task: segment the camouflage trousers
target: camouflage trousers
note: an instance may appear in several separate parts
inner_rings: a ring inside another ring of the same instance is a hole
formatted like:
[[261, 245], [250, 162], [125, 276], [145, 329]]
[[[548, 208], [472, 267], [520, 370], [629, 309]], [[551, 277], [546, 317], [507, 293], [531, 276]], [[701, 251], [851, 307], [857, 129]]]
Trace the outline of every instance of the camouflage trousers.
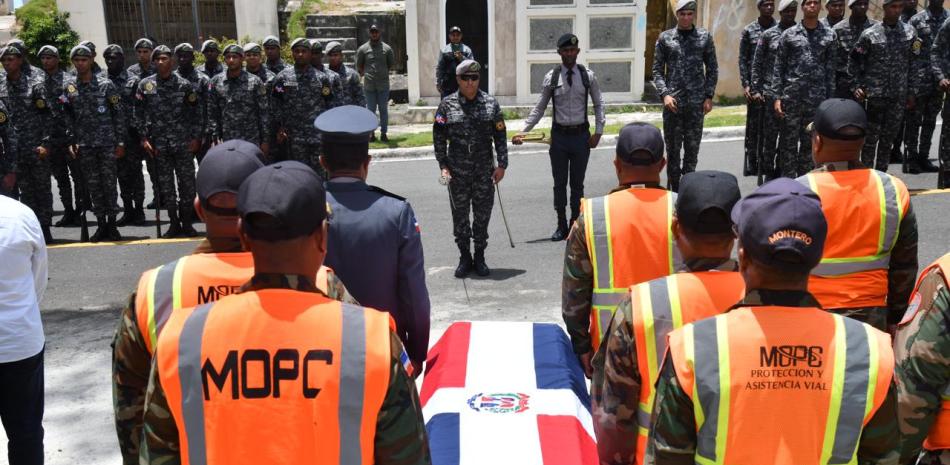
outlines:
[[475, 250], [483, 250], [487, 247], [488, 233], [488, 226], [493, 207], [494, 195], [494, 185], [491, 177], [493, 169], [489, 166], [470, 169], [452, 168], [452, 178], [448, 187], [451, 201], [453, 224], [453, 232], [457, 245], [462, 249], [468, 249], [471, 239], [474, 244]]
[[678, 106], [678, 111], [675, 113], [665, 108], [663, 112], [664, 136], [668, 161], [667, 168], [667, 176], [671, 186], [677, 186], [681, 175], [695, 171], [698, 161], [698, 157], [703, 130], [704, 118], [702, 103], [694, 104], [688, 104], [684, 102]]
[[748, 176], [757, 174], [760, 155], [760, 150], [764, 149], [764, 135], [767, 118], [768, 108], [765, 107], [766, 103], [753, 102], [747, 104], [747, 115], [745, 131], [743, 175]]
[[941, 130], [938, 154], [939, 165], [941, 172], [940, 179], [946, 183], [950, 183], [950, 123], [946, 123], [950, 120], [950, 98], [946, 98], [942, 113], [942, 117], [945, 122], [942, 126]]
[[812, 153], [811, 134], [805, 129], [813, 121], [817, 106], [787, 101], [783, 101], [783, 108], [785, 116], [781, 124], [782, 131], [779, 139], [778, 162], [781, 167], [782, 176], [794, 179], [807, 173], [814, 168]]
[[[157, 202], [160, 194], [160, 182], [158, 178], [158, 171], [157, 164], [154, 158], [145, 153], [143, 158], [152, 188], [153, 200]], [[143, 184], [144, 182], [144, 175], [143, 177]]]
[[121, 198], [125, 207], [128, 208], [132, 207], [133, 202], [141, 203], [144, 201], [145, 191], [144, 175], [142, 169], [142, 163], [143, 159], [146, 155], [144, 151], [137, 142], [129, 141], [126, 144], [126, 151], [125, 156], [117, 160], [117, 172], [118, 182], [121, 192]]
[[82, 192], [79, 184], [77, 173], [78, 166], [72, 159], [66, 146], [54, 146], [50, 148], [50, 162], [52, 174], [57, 184], [57, 188], [61, 202], [65, 208], [70, 209], [74, 207], [73, 198], [74, 200], [73, 184], [76, 183], [76, 198]]
[[780, 169], [777, 165], [776, 160], [778, 146], [779, 132], [781, 128], [782, 120], [778, 118], [774, 111], [774, 99], [766, 99], [765, 104], [765, 109], [762, 124], [761, 159], [763, 176], [765, 180], [771, 180], [777, 178], [780, 174]]
[[21, 202], [31, 208], [42, 226], [50, 226], [52, 222], [53, 200], [51, 189], [51, 167], [49, 157], [40, 159], [32, 147], [19, 151], [16, 173]]
[[931, 451], [923, 450], [916, 465], [945, 465], [950, 463], [950, 450]]
[[861, 161], [865, 166], [886, 172], [888, 167], [891, 150], [900, 130], [905, 106], [904, 101], [892, 98], [868, 98], [865, 104], [868, 121], [867, 133], [861, 155]]
[[[195, 179], [195, 156], [183, 147], [181, 148], [160, 150], [158, 156], [153, 158], [161, 199], [162, 208], [171, 211], [177, 207], [179, 211], [185, 208], [191, 208], [196, 194]], [[177, 196], [176, 193], [176, 180], [177, 182]]]
[[116, 215], [118, 211], [117, 200], [117, 161], [114, 147], [82, 147], [80, 150], [79, 161], [85, 181], [85, 189], [91, 200], [92, 213], [98, 218]]
[[327, 174], [320, 164], [319, 158], [321, 154], [321, 144], [304, 143], [289, 141], [285, 144], [288, 148], [287, 160], [294, 160], [309, 165], [322, 179], [327, 179]]
[[936, 126], [936, 120], [943, 107], [943, 93], [933, 93], [926, 95], [920, 95], [916, 97], [916, 104], [913, 110], [908, 110], [906, 114], [904, 139], [905, 149], [905, 156], [910, 163], [920, 163], [929, 159], [933, 136]]

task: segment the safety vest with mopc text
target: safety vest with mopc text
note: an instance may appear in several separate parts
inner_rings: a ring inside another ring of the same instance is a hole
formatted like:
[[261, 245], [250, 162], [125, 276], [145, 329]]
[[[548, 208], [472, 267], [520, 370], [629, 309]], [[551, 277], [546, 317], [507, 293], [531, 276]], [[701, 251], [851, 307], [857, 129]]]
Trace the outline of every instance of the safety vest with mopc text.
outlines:
[[635, 186], [606, 196], [582, 200], [582, 207], [586, 231], [587, 246], [593, 271], [593, 281], [590, 331], [593, 349], [596, 353], [608, 324], [620, 301], [626, 296], [630, 286], [636, 284], [672, 274], [680, 262], [679, 251], [674, 245], [671, 230], [676, 194], [667, 190]]
[[[933, 451], [939, 450], [950, 449], [950, 385], [946, 386], [941, 394], [941, 404], [935, 420], [923, 445], [925, 449]], [[935, 268], [939, 268], [946, 285], [950, 288], [950, 252], [932, 264], [921, 273], [914, 292], [912, 295], [917, 296], [922, 279]]]
[[174, 311], [159, 339], [156, 355], [157, 374], [178, 430], [182, 465], [292, 465], [305, 463], [321, 465], [371, 465], [374, 461], [374, 442], [378, 416], [388, 389], [392, 356], [390, 318], [387, 313], [334, 301], [321, 294], [285, 289], [265, 289], [234, 295], [190, 309]]
[[632, 286], [630, 291], [631, 301], [632, 326], [635, 338], [637, 363], [641, 381], [637, 419], [638, 423], [637, 464], [643, 464], [647, 442], [654, 399], [654, 385], [659, 375], [660, 362], [667, 350], [667, 337], [670, 332], [692, 322], [722, 313], [741, 300], [744, 294], [745, 284], [739, 272], [719, 271], [706, 271], [689, 273], [677, 273]]
[[884, 402], [893, 376], [894, 357], [889, 336], [864, 323], [813, 307], [764, 307], [739, 308], [686, 326], [670, 335], [670, 353], [677, 380], [692, 402], [697, 433], [695, 459], [696, 464], [734, 464], [817, 465], [857, 463], [857, 451], [864, 428]]
[[811, 173], [799, 178], [800, 182], [808, 187], [818, 195], [828, 223], [828, 233], [821, 262], [811, 273], [808, 289], [825, 309], [872, 307], [886, 307], [888, 290], [888, 271], [891, 253], [898, 236], [901, 222], [910, 205], [909, 193], [901, 180], [888, 174], [873, 169], [855, 169], [851, 170]]
[[[172, 312], [179, 309], [192, 307], [217, 300], [238, 291], [254, 274], [253, 258], [250, 252], [235, 252], [231, 253], [207, 253], [188, 255], [143, 273], [138, 283], [135, 306], [137, 326], [149, 352], [153, 353], [159, 335]], [[325, 293], [328, 291], [329, 268], [321, 267], [316, 278], [316, 287]]]

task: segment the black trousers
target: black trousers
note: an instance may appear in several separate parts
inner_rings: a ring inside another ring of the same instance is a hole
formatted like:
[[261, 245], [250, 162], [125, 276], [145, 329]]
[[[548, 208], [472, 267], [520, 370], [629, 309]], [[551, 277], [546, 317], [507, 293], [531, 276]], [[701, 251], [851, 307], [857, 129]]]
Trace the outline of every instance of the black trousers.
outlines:
[[43, 443], [44, 431], [42, 425], [44, 409], [44, 349], [36, 355], [16, 362], [0, 363], [0, 419], [8, 439], [8, 459], [10, 465], [32, 465], [43, 464], [44, 458]]
[[589, 146], [590, 131], [580, 131], [569, 133], [553, 130], [549, 154], [554, 182], [553, 193], [555, 210], [559, 215], [563, 213], [567, 203], [567, 186], [570, 185], [570, 200], [571, 218], [576, 218], [580, 209], [580, 201], [584, 194], [584, 182], [591, 150]]

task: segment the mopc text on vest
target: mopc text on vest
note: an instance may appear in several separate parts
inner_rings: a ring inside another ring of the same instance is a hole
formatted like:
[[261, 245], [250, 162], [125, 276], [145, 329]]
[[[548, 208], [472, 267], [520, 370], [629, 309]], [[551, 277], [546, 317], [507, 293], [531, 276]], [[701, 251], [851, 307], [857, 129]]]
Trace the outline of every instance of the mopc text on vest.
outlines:
[[321, 368], [333, 364], [334, 356], [333, 351], [322, 349], [308, 350], [301, 359], [300, 350], [286, 348], [276, 350], [272, 356], [266, 349], [231, 350], [227, 354], [219, 370], [210, 358], [206, 358], [201, 369], [205, 401], [211, 400], [211, 390], [209, 386], [209, 379], [217, 389], [215, 393], [225, 393], [225, 385], [230, 384], [230, 399], [242, 399], [279, 398], [288, 392], [285, 388], [282, 392], [282, 382], [301, 390], [304, 399], [315, 399], [322, 389], [315, 387], [323, 384], [314, 380]]

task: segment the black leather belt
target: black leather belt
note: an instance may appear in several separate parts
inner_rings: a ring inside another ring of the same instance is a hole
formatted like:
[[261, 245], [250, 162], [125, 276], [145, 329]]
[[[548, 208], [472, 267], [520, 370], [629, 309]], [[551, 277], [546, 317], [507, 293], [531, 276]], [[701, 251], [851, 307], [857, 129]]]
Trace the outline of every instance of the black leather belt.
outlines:
[[562, 133], [567, 134], [576, 134], [588, 131], [590, 126], [589, 123], [584, 123], [576, 125], [563, 125], [555, 123], [552, 127], [553, 131]]

